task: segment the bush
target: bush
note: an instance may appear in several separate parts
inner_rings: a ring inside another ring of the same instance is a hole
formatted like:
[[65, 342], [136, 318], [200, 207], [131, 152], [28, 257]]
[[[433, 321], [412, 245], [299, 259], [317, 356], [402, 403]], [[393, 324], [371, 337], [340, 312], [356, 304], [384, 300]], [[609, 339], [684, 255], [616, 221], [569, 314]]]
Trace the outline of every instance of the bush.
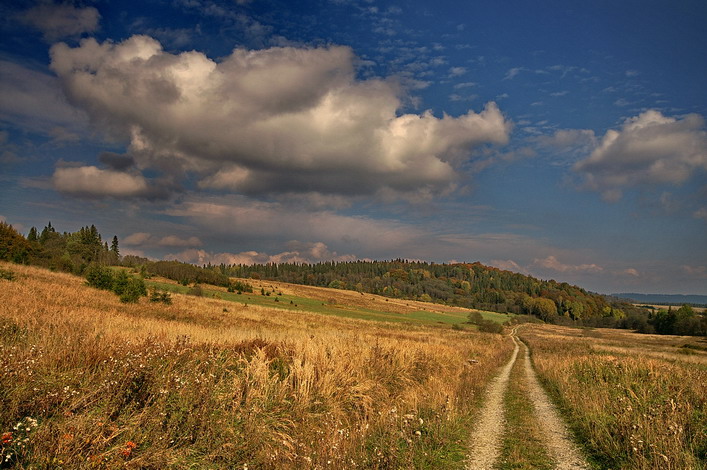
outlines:
[[187, 292], [188, 295], [196, 296], [200, 297], [203, 296], [203, 290], [201, 286], [199, 285], [194, 285], [194, 286], [190, 288]]
[[139, 298], [147, 295], [147, 291], [143, 280], [139, 278], [129, 277], [127, 282], [123, 288], [122, 292], [119, 295], [121, 302], [128, 303], [134, 303], [138, 302]]
[[168, 305], [172, 304], [172, 300], [170, 292], [165, 291], [159, 291], [155, 289], [151, 293], [149, 298], [150, 302], [156, 302], [163, 303]]
[[85, 276], [87, 281], [87, 285], [104, 290], [112, 290], [114, 281], [113, 277], [113, 273], [111, 269], [106, 267], [95, 264], [91, 264], [85, 271]]
[[499, 334], [503, 332], [503, 326], [500, 324], [490, 320], [483, 320], [478, 323], [478, 328], [480, 332], [491, 333], [495, 333]]

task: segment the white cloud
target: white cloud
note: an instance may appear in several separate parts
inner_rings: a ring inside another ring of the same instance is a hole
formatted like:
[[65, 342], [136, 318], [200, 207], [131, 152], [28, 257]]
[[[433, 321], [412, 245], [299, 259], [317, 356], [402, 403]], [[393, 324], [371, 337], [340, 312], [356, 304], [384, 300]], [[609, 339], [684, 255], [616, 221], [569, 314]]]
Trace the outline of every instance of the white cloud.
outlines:
[[327, 245], [321, 242], [309, 243], [295, 242], [290, 243], [290, 250], [271, 255], [263, 252], [251, 251], [236, 253], [223, 252], [219, 253], [208, 252], [204, 250], [190, 249], [177, 253], [165, 255], [165, 259], [170, 259], [197, 264], [243, 264], [247, 265], [273, 263], [314, 263], [324, 261], [353, 261], [358, 258], [353, 255], [341, 255], [328, 249]]
[[608, 130], [589, 157], [575, 164], [573, 170], [584, 175], [588, 187], [602, 192], [608, 200], [620, 198], [621, 188], [645, 184], [668, 184], [677, 185], [686, 181], [699, 169], [707, 169], [707, 133], [704, 129], [704, 119], [696, 114], [689, 114], [680, 119], [666, 116], [655, 110], [649, 110], [635, 117], [626, 120], [620, 130]]
[[136, 232], [126, 237], [122, 240], [122, 244], [130, 246], [139, 246], [144, 244], [153, 237], [151, 234], [144, 232]]
[[500, 269], [524, 274], [529, 274], [528, 270], [514, 261], [509, 259], [510, 260], [491, 260], [489, 264]]
[[682, 265], [681, 270], [686, 274], [690, 276], [694, 276], [696, 278], [707, 279], [707, 266], [698, 266]]
[[55, 189], [63, 193], [81, 197], [92, 197], [96, 195], [101, 195], [119, 198], [134, 197], [147, 197], [150, 193], [147, 180], [141, 175], [132, 174], [109, 170], [103, 170], [93, 166], [84, 166], [80, 167], [57, 167], [51, 181]]
[[86, 32], [93, 32], [98, 31], [100, 15], [97, 9], [93, 7], [77, 8], [69, 4], [54, 4], [50, 2], [43, 2], [27, 11], [22, 15], [22, 19], [28, 24], [41, 31], [47, 41], [54, 41], [65, 37], [76, 36]]
[[575, 265], [565, 264], [561, 262], [553, 255], [550, 255], [542, 259], [535, 258], [533, 262], [532, 266], [543, 268], [562, 273], [575, 272], [583, 272], [594, 273], [603, 271], [603, 268], [595, 264], [583, 264]]
[[61, 44], [51, 47], [52, 69], [57, 73], [71, 102], [85, 110], [96, 124], [117, 137], [130, 138], [130, 151], [139, 169], [155, 168], [179, 177], [191, 172], [200, 176], [200, 187], [252, 194], [312, 191], [329, 194], [374, 194], [384, 189], [411, 195], [421, 190], [441, 194], [459, 179], [459, 168], [470, 159], [474, 148], [487, 143], [505, 144], [511, 127], [494, 103], [488, 103], [480, 113], [471, 111], [459, 117], [398, 113], [401, 107], [400, 88], [393, 80], [356, 80], [354, 68], [355, 58], [349, 47], [303, 48], [284, 47], [251, 51], [238, 49], [218, 63], [195, 51], [175, 55], [163, 51], [157, 40], [144, 36], [134, 36], [120, 44], [85, 39], [77, 49]]

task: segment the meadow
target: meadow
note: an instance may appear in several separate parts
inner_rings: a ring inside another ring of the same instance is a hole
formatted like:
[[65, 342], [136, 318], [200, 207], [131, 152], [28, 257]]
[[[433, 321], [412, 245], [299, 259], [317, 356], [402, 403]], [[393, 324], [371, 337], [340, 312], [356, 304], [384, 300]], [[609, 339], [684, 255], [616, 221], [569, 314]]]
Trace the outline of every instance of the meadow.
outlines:
[[[344, 302], [343, 298], [313, 298], [301, 292], [284, 291], [274, 307], [274, 296], [249, 295], [259, 300], [242, 301], [244, 295], [222, 292], [201, 297], [172, 293], [172, 304], [153, 303], [144, 298], [137, 304], [123, 304], [112, 293], [91, 288], [80, 277], [0, 262], [0, 268], [14, 273], [14, 279], [0, 279], [0, 406], [1, 462], [2, 468], [215, 468], [462, 468], [467, 449], [466, 440], [481, 404], [479, 399], [488, 380], [510, 355], [513, 343], [501, 335], [476, 333], [473, 329], [457, 330], [433, 316], [454, 314], [420, 309], [418, 305], [399, 305], [388, 310]], [[349, 317], [374, 314], [411, 320], [377, 322]], [[345, 314], [306, 312], [305, 298], [324, 309]]]
[[600, 329], [581, 329], [544, 325], [540, 327], [528, 325], [520, 329], [520, 337], [531, 347], [533, 363], [545, 386], [559, 405], [589, 457], [597, 467], [612, 469], [707, 469], [707, 342], [704, 338], [637, 334], [622, 330]]

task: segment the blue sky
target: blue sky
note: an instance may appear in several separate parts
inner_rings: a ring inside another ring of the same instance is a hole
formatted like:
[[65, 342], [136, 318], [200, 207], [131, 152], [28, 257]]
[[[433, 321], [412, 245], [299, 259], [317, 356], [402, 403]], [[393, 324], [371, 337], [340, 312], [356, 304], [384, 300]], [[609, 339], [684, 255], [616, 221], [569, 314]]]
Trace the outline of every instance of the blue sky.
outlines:
[[628, 291], [707, 294], [707, 54], [707, 4], [702, 1], [500, 2], [331, 0], [292, 2], [278, 1], [145, 0], [141, 1], [5, 2], [0, 9], [0, 217], [22, 231], [51, 224], [69, 232], [93, 222], [106, 237], [119, 236], [122, 253], [203, 263], [232, 263], [407, 258], [439, 262], [476, 261], [544, 278], [570, 282], [601, 293]]

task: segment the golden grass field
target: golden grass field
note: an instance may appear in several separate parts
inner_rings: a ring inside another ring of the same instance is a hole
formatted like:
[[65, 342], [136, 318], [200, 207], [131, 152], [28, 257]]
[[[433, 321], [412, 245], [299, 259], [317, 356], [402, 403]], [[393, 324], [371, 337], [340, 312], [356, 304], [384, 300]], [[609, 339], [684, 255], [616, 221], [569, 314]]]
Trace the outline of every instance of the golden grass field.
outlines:
[[0, 428], [3, 466], [26, 468], [455, 468], [463, 466], [467, 437], [484, 385], [512, 351], [512, 342], [502, 336], [430, 326], [367, 321], [250, 305], [222, 300], [173, 294], [173, 305], [150, 303], [144, 298], [137, 304], [122, 304], [114, 294], [86, 287], [83, 278], [0, 262], [0, 267], [15, 272], [15, 281], [0, 280]]
[[600, 329], [578, 329], [545, 325], [541, 327], [528, 325], [521, 328], [521, 337], [530, 346], [535, 368], [564, 412], [581, 443], [599, 468], [620, 469], [705, 469], [707, 460], [707, 342], [705, 338], [635, 334], [622, 330]]
[[[514, 346], [507, 336], [477, 333], [435, 319], [464, 318], [466, 311], [439, 305], [391, 299], [353, 292], [253, 281], [256, 289], [270, 289], [273, 297], [235, 296], [215, 287], [206, 298], [173, 293], [171, 306], [142, 299], [138, 304], [124, 304], [112, 293], [87, 287], [81, 277], [0, 262], [0, 268], [14, 272], [15, 280], [0, 279], [0, 468], [35, 469], [187, 469], [349, 469], [464, 468], [470, 433], [483, 409], [482, 394], [491, 377], [506, 363]], [[620, 330], [570, 328], [536, 324], [520, 326], [520, 336], [531, 347], [533, 364], [596, 469], [704, 469], [707, 458], [707, 344], [703, 338], [635, 334]], [[506, 402], [514, 418], [510, 428], [536, 438], [542, 431], [529, 416], [523, 383], [512, 385]], [[533, 468], [534, 462], [549, 464], [539, 447], [529, 454], [527, 438], [515, 447], [513, 436], [507, 436], [505, 468]], [[265, 306], [278, 299], [298, 299], [321, 313]], [[384, 321], [362, 320], [367, 315]]]

